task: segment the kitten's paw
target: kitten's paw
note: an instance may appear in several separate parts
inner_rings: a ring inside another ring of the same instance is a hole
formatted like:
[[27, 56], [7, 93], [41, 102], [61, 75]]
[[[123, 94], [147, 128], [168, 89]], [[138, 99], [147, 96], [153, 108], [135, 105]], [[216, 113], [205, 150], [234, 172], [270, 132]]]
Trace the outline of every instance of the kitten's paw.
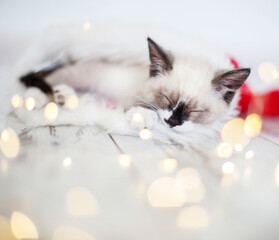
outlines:
[[126, 112], [126, 117], [132, 128], [139, 130], [143, 129], [144, 128], [148, 128], [148, 129], [152, 128], [155, 123], [158, 122], [158, 116], [156, 112], [152, 110], [141, 107], [133, 107]]
[[75, 90], [71, 87], [65, 84], [60, 84], [53, 87], [53, 89], [54, 101], [61, 106], [64, 106], [66, 102], [67, 97], [71, 96], [72, 95], [76, 95], [76, 94]]
[[[44, 93], [39, 89], [34, 87], [31, 87], [27, 89], [23, 96], [24, 101], [26, 104], [26, 102], [29, 98], [33, 98], [35, 102], [33, 107], [32, 108], [40, 109], [41, 108], [46, 104], [47, 104], [49, 100], [48, 99], [47, 95]], [[30, 106], [31, 108], [31, 105]]]

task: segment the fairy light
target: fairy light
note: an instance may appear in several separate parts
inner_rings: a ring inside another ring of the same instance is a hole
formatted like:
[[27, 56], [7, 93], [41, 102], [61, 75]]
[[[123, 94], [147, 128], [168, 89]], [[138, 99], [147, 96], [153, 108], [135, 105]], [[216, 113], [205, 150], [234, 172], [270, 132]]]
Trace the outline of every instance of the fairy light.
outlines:
[[249, 136], [253, 137], [257, 136], [260, 132], [262, 128], [262, 120], [260, 116], [257, 114], [253, 113], [249, 115], [248, 115], [245, 121], [244, 126], [244, 132]]
[[38, 239], [39, 237], [38, 231], [37, 231], [36, 227], [29, 217], [28, 217], [22, 213], [16, 211], [12, 213], [11, 220], [11, 228], [14, 235], [17, 239]]
[[59, 240], [64, 239], [71, 240], [75, 239], [90, 240], [95, 240], [95, 238], [93, 237], [87, 232], [79, 228], [70, 226], [58, 226], [54, 231], [53, 235], [52, 240]]
[[71, 95], [67, 97], [66, 100], [65, 105], [67, 108], [74, 109], [78, 107], [79, 102], [79, 98], [75, 95]]
[[89, 30], [92, 26], [93, 25], [89, 22], [85, 22], [84, 24], [83, 22], [83, 29], [85, 30]]
[[177, 166], [177, 160], [172, 158], [166, 158], [168, 159], [164, 159], [159, 162], [158, 167], [159, 171], [163, 173], [170, 173], [174, 171]]
[[99, 205], [97, 200], [93, 193], [88, 190], [88, 189], [81, 187], [75, 187], [70, 189], [69, 189], [66, 195], [66, 200], [65, 198], [66, 204], [67, 209], [69, 213], [69, 214], [80, 217], [85, 217], [96, 216], [99, 212]]
[[200, 206], [195, 205], [193, 206], [186, 207], [180, 210], [177, 216], [177, 217], [176, 221], [178, 226], [183, 229], [198, 229], [206, 227], [208, 225], [209, 217], [207, 212], [204, 208]]
[[69, 167], [72, 163], [72, 159], [68, 157], [64, 159], [63, 162], [63, 166], [65, 167]]
[[253, 158], [254, 156], [254, 152], [252, 150], [248, 150], [250, 151], [247, 151], [245, 155], [245, 159], [247, 159], [248, 160]]
[[258, 73], [261, 79], [266, 82], [273, 82], [277, 79], [279, 78], [279, 72], [274, 63], [270, 62], [264, 62], [260, 64], [258, 69]]
[[227, 143], [221, 143], [217, 146], [216, 151], [218, 156], [222, 158], [228, 158], [232, 155], [233, 149], [231, 145]]
[[139, 134], [141, 139], [146, 140], [150, 139], [152, 136], [152, 132], [146, 128], [145, 128], [141, 130]]
[[9, 158], [13, 158], [17, 157], [18, 154], [20, 149], [20, 142], [18, 137], [16, 133], [13, 129], [9, 128], [7, 128], [2, 131], [1, 135], [0, 148], [2, 152], [5, 156]]
[[133, 121], [138, 123], [143, 122], [143, 118], [141, 114], [139, 113], [134, 113], [132, 117], [132, 119]]
[[23, 105], [23, 101], [22, 97], [18, 95], [14, 95], [11, 100], [11, 103], [14, 108], [19, 108]]
[[236, 145], [242, 145], [243, 148], [248, 145], [248, 144], [250, 141], [250, 137], [245, 134], [244, 129], [244, 123], [245, 123], [244, 119], [240, 118], [236, 118], [227, 122], [223, 127], [221, 134], [223, 141], [230, 144], [231, 146], [235, 148]]
[[276, 183], [278, 187], [279, 185], [279, 162], [278, 162], [275, 169], [275, 181]]
[[118, 158], [119, 165], [124, 168], [128, 168], [131, 164], [131, 159], [130, 155], [126, 154], [120, 154]]
[[57, 118], [58, 114], [58, 107], [56, 103], [52, 102], [51, 102], [47, 104], [44, 110], [44, 114], [46, 121], [51, 122], [52, 122]]
[[28, 97], [25, 101], [25, 106], [28, 111], [32, 111], [35, 107], [36, 103], [34, 98], [32, 97]]
[[243, 150], [243, 146], [240, 144], [236, 144], [235, 146], [235, 150], [239, 152], [241, 152]]
[[231, 162], [225, 162], [222, 166], [222, 170], [224, 174], [232, 174], [235, 170], [235, 165]]
[[174, 178], [166, 177], [165, 178], [161, 178], [154, 181], [149, 187], [147, 193], [147, 197], [149, 202], [151, 206], [156, 208], [159, 207], [182, 207], [186, 199], [185, 190], [185, 189], [182, 183], [178, 180]]

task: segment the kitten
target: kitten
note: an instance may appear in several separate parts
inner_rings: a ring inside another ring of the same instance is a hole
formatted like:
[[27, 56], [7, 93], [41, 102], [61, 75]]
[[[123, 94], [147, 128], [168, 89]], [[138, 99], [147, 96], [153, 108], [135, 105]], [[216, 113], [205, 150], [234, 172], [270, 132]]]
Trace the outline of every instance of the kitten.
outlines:
[[[210, 127], [217, 121], [224, 119], [235, 109], [237, 100], [237, 91], [247, 79], [250, 73], [250, 68], [244, 68], [232, 70], [228, 67], [224, 68], [219, 66], [202, 56], [196, 56], [182, 52], [166, 50], [150, 38], [147, 39], [149, 61], [143, 61], [139, 65], [135, 59], [129, 63], [129, 59], [125, 59], [125, 55], [121, 60], [110, 59], [106, 54], [100, 54], [98, 58], [69, 61], [68, 63], [57, 64], [51, 67], [30, 73], [20, 78], [21, 83], [28, 87], [36, 87], [46, 94], [54, 98], [57, 103], [63, 106], [66, 97], [75, 92], [90, 92], [114, 101], [123, 107], [128, 120], [133, 128], [140, 129], [145, 127], [151, 128], [157, 123], [162, 124], [176, 132], [186, 133], [192, 130], [197, 126]], [[138, 111], [143, 117], [143, 121], [135, 122], [132, 117]]]

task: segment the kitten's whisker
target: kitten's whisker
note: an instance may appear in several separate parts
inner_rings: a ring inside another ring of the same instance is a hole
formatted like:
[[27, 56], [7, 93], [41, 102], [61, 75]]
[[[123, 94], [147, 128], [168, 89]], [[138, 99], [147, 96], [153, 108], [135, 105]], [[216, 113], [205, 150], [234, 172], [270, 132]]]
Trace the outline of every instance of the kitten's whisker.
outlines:
[[135, 98], [140, 102], [138, 103], [142, 103], [156, 111], [158, 110], [158, 106], [157, 106], [153, 103], [143, 98], [139, 97], [133, 97]]

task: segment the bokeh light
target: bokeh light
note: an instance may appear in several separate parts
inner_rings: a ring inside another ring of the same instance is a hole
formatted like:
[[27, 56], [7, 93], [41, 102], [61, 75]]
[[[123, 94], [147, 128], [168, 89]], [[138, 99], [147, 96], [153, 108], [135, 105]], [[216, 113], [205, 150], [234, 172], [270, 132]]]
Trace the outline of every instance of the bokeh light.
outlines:
[[58, 113], [58, 107], [56, 103], [52, 102], [51, 102], [47, 104], [44, 110], [44, 114], [46, 121], [51, 123], [51, 122], [55, 121], [56, 117], [57, 119]]
[[17, 108], [22, 107], [23, 103], [23, 101], [22, 97], [18, 95], [14, 95], [11, 100], [11, 103], [14, 108]]
[[69, 167], [72, 163], [72, 159], [68, 157], [64, 159], [63, 162], [63, 166], [65, 167]]
[[36, 227], [30, 218], [29, 218], [25, 215], [22, 213], [16, 211], [12, 213], [11, 220], [11, 228], [13, 233], [17, 239], [38, 239], [39, 237], [39, 235]]
[[185, 189], [186, 202], [189, 203], [198, 203], [200, 202], [204, 199], [206, 191], [205, 187], [202, 181], [198, 172], [193, 169], [189, 168], [186, 168], [179, 171], [176, 177], [183, 185]]
[[70, 226], [60, 226], [55, 229], [52, 240], [95, 240], [89, 233], [79, 228], [74, 227]]
[[234, 173], [235, 169], [235, 165], [231, 162], [225, 162], [222, 166], [222, 170], [224, 174], [230, 174]]
[[132, 162], [130, 155], [126, 154], [120, 154], [118, 158], [118, 161], [121, 167], [126, 168], [128, 168], [131, 164], [131, 160]]
[[231, 145], [227, 143], [221, 143], [217, 146], [216, 151], [218, 156], [222, 158], [228, 158], [232, 155], [233, 149]]
[[262, 120], [260, 116], [257, 114], [253, 113], [249, 115], [248, 115], [245, 121], [244, 126], [244, 132], [249, 136], [253, 137], [257, 136], [260, 132], [262, 128]]
[[236, 118], [227, 122], [223, 127], [221, 135], [222, 135], [222, 138], [225, 143], [229, 143], [231, 146], [235, 148], [235, 146], [239, 144], [243, 147], [247, 146], [250, 140], [250, 137], [245, 134], [244, 129], [244, 123], [245, 123], [244, 119], [240, 118]]
[[209, 221], [209, 217], [207, 212], [203, 207], [199, 206], [191, 206], [183, 208], [179, 211], [177, 216], [177, 220], [176, 220], [179, 227], [183, 229], [191, 229], [193, 230], [203, 228], [207, 226]]
[[99, 205], [97, 200], [93, 194], [88, 189], [81, 187], [76, 187], [69, 189], [66, 195], [66, 206], [69, 213], [69, 214], [73, 215], [77, 217], [87, 217], [96, 216], [99, 212]]
[[158, 167], [159, 171], [163, 173], [170, 173], [174, 171], [176, 169], [177, 165], [177, 160], [172, 158], [166, 158], [168, 159], [164, 159], [159, 162]]
[[250, 151], [247, 151], [245, 155], [245, 159], [247, 159], [248, 160], [253, 158], [254, 156], [254, 152], [252, 150], [248, 150]]
[[92, 26], [93, 25], [89, 22], [85, 22], [84, 24], [83, 22], [83, 29], [85, 30], [89, 30]]
[[146, 128], [145, 128], [141, 130], [139, 136], [140, 134], [140, 138], [144, 140], [147, 140], [151, 138], [152, 136], [152, 132]]
[[20, 142], [18, 137], [16, 133], [13, 129], [9, 128], [7, 128], [3, 130], [1, 134], [0, 145], [1, 150], [4, 155], [9, 158], [13, 158], [17, 157], [18, 154], [20, 149]]
[[241, 152], [243, 150], [243, 146], [240, 144], [236, 144], [235, 146], [235, 150], [239, 152]]
[[10, 227], [10, 223], [9, 219], [8, 219], [5, 217], [0, 215], [0, 239], [3, 240], [16, 240], [16, 239], [12, 232]]
[[139, 113], [134, 113], [132, 117], [132, 120], [135, 122], [143, 122], [143, 118], [141, 114]]
[[35, 107], [36, 103], [34, 98], [32, 97], [28, 97], [25, 101], [25, 106], [28, 111], [32, 111]]
[[279, 78], [279, 72], [274, 63], [270, 62], [264, 62], [259, 65], [258, 72], [261, 79], [266, 82], [273, 82], [277, 79]]
[[79, 102], [79, 98], [75, 95], [71, 95], [67, 97], [65, 103], [65, 107], [69, 108], [70, 109], [74, 109], [78, 107]]
[[184, 203], [186, 199], [185, 190], [185, 189], [182, 183], [178, 180], [174, 178], [166, 177], [165, 178], [161, 178], [154, 181], [149, 187], [147, 193], [147, 197], [149, 202], [152, 207], [181, 207]]

